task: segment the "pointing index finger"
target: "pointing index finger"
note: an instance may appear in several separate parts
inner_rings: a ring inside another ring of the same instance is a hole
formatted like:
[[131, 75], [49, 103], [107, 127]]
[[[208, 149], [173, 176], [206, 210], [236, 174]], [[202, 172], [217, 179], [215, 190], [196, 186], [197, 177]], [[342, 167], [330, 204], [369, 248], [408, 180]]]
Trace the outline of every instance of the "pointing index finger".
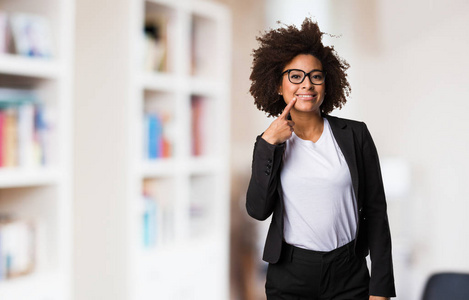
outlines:
[[294, 97], [287, 105], [282, 113], [280, 117], [285, 118], [286, 118], [296, 102], [296, 97]]

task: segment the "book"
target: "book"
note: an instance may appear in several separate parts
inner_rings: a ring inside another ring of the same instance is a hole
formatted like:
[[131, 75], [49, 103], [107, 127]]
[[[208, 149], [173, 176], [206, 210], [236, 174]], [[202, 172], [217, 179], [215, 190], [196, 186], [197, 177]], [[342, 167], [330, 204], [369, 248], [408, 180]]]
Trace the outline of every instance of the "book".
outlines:
[[54, 131], [53, 125], [55, 118], [50, 108], [46, 108], [41, 102], [37, 102], [35, 106], [34, 115], [34, 129], [35, 127], [34, 136], [34, 151], [35, 161], [40, 165], [46, 165], [51, 163], [53, 154], [50, 150], [54, 149], [51, 144], [53, 141], [52, 134], [53, 136]]
[[31, 167], [36, 165], [34, 157], [35, 144], [34, 137], [35, 130], [34, 121], [34, 117], [35, 111], [34, 104], [30, 102], [31, 103], [25, 103], [18, 107], [17, 133], [18, 137], [18, 165], [26, 167]]
[[191, 101], [192, 128], [192, 154], [195, 156], [199, 156], [207, 154], [207, 121], [210, 116], [207, 113], [207, 103], [208, 99], [198, 96], [192, 96]]
[[142, 224], [143, 238], [143, 243], [144, 247], [148, 248], [156, 246], [159, 235], [158, 230], [159, 229], [158, 222], [159, 218], [158, 217], [158, 202], [148, 193], [144, 191], [142, 200], [143, 200]]
[[161, 149], [162, 147], [161, 143], [162, 139], [162, 134], [163, 130], [162, 129], [163, 125], [161, 120], [158, 115], [152, 114], [147, 114], [148, 130], [148, 159], [155, 159], [161, 157], [162, 153]]
[[50, 137], [52, 131], [50, 125], [52, 118], [47, 119], [47, 111], [38, 99], [34, 91], [17, 89], [0, 88], [0, 167], [33, 167], [47, 164], [51, 160], [45, 156], [50, 152]]
[[153, 178], [143, 180], [143, 193], [144, 205], [143, 224], [144, 246], [149, 247], [166, 245], [172, 243], [174, 240], [175, 228], [175, 209], [173, 200], [174, 194], [174, 187], [171, 180], [159, 178], [158, 179]]
[[10, 107], [6, 109], [5, 108], [4, 112], [3, 135], [2, 133], [3, 141], [3, 149], [2, 167], [13, 167], [17, 165], [18, 161], [17, 152], [18, 140], [17, 117], [17, 111], [12, 107]]
[[167, 28], [168, 20], [164, 15], [158, 14], [146, 14], [145, 23], [143, 32], [144, 42], [144, 70], [149, 71], [168, 72], [168, 61], [167, 56], [168, 52], [167, 45]]
[[171, 182], [165, 179], [147, 179], [143, 181], [142, 204], [142, 222], [143, 244], [145, 248], [164, 245], [172, 242], [174, 237], [175, 230], [174, 205], [171, 196], [173, 192]]
[[34, 222], [23, 219], [14, 219], [9, 216], [3, 216], [0, 220], [0, 280], [5, 280], [29, 274], [34, 270], [36, 262], [36, 243]]
[[169, 158], [172, 154], [172, 144], [170, 140], [170, 132], [167, 131], [171, 126], [170, 122], [171, 118], [169, 114], [159, 113], [146, 113], [144, 117], [144, 157], [145, 157], [151, 160], [161, 158]]

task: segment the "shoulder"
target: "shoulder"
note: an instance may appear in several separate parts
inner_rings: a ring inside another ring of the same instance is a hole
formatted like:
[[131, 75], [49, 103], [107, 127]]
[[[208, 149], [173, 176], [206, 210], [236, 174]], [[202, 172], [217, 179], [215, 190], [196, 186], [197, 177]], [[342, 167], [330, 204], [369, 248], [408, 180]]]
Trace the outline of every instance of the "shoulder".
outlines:
[[323, 115], [324, 118], [326, 118], [331, 126], [341, 128], [350, 127], [355, 130], [358, 129], [362, 130], [367, 127], [366, 126], [366, 125], [363, 121], [348, 119], [338, 117], [329, 115]]
[[371, 139], [371, 135], [366, 124], [363, 121], [347, 119], [334, 116], [327, 115], [323, 115], [329, 122], [330, 126], [333, 131], [335, 135], [341, 135], [341, 132], [345, 132], [350, 131], [353, 135], [354, 139], [360, 144], [362, 144]]

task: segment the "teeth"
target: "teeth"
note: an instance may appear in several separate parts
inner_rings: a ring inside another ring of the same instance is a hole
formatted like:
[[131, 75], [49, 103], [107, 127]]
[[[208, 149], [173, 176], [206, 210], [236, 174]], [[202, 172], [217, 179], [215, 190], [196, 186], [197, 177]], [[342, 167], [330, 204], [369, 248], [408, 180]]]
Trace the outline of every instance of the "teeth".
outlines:
[[298, 97], [312, 97], [315, 95], [298, 95]]

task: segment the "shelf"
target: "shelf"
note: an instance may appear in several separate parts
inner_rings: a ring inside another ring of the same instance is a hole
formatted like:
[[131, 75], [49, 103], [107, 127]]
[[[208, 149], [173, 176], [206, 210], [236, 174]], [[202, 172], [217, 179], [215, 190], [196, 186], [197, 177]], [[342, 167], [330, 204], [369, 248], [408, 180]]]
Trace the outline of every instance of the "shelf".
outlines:
[[58, 170], [54, 168], [49, 167], [45, 168], [26, 169], [22, 168], [0, 168], [0, 188], [23, 187], [46, 185], [57, 184], [60, 180], [60, 174]]
[[26, 57], [21, 56], [17, 55], [7, 54], [0, 54], [0, 73], [3, 74], [33, 77], [52, 79], [57, 79], [61, 72], [60, 68], [60, 64], [55, 60], [50, 60], [38, 58]]
[[[5, 161], [0, 168], [0, 213], [7, 221], [1, 238], [6, 237], [2, 242], [14, 244], [9, 251], [2, 253], [1, 258], [3, 263], [7, 254], [11, 263], [6, 265], [1, 263], [2, 274], [22, 273], [27, 270], [15, 266], [15, 262], [20, 266], [25, 253], [33, 257], [34, 273], [7, 279], [3, 278], [0, 282], [0, 300], [72, 300], [72, 243], [73, 239], [72, 220], [73, 164], [72, 160], [71, 143], [74, 136], [72, 128], [73, 117], [72, 112], [73, 93], [72, 84], [73, 73], [75, 0], [43, 0], [35, 1], [13, 0], [0, 1], [1, 10], [6, 12], [10, 27], [7, 34], [11, 39], [6, 53], [0, 53], [0, 85], [1, 89], [24, 90], [32, 96], [23, 98], [15, 96], [4, 98], [7, 105], [2, 105], [2, 109], [9, 118], [2, 125], [6, 133], [2, 138], [7, 148]], [[27, 222], [31, 236], [22, 236], [21, 231], [11, 233], [12, 227], [15, 231], [15, 223]], [[35, 56], [21, 55], [17, 53], [28, 53]]]
[[[226, 271], [224, 265], [228, 263], [228, 259], [225, 254], [226, 250], [220, 241], [220, 237], [212, 236], [210, 238], [206, 238], [194, 240], [151, 252], [143, 253], [139, 252], [139, 273], [135, 275], [134, 279], [138, 292], [135, 297], [140, 300], [155, 299], [155, 290], [158, 291], [158, 299], [228, 299], [226, 288], [228, 287], [222, 277]], [[178, 265], [191, 266], [183, 268], [174, 268], [174, 261], [178, 261]], [[212, 286], [207, 286], [215, 282], [219, 284]], [[184, 284], [180, 284], [181, 280]]]
[[184, 1], [178, 0], [180, 1], [168, 0], [144, 0], [144, 2], [154, 4], [161, 6], [166, 7], [173, 9], [187, 9], [187, 1], [182, 0]]
[[0, 281], [0, 299], [30, 300], [31, 299], [41, 300], [60, 299], [59, 295], [63, 294], [61, 280], [57, 273], [49, 272], [40, 272], [42, 273], [37, 273], [3, 281]]
[[172, 176], [179, 173], [184, 172], [194, 175], [199, 175], [215, 173], [226, 168], [223, 160], [217, 157], [214, 158], [209, 156], [204, 156], [200, 157], [195, 157], [177, 161], [173, 159], [159, 159], [152, 161], [146, 161], [142, 163], [140, 171], [143, 178], [162, 177]]
[[189, 91], [193, 94], [211, 96], [215, 96], [219, 93], [226, 93], [229, 89], [229, 85], [222, 80], [207, 77], [203, 76], [198, 76], [192, 78], [189, 83]]
[[[169, 243], [165, 245], [159, 246], [152, 248], [145, 248], [140, 250], [139, 255], [140, 261], [147, 265], [148, 268], [152, 268], [151, 264], [152, 262], [156, 264], [156, 266], [162, 261], [168, 261], [169, 264], [173, 264], [173, 260], [168, 260], [168, 258], [175, 258], [186, 253], [186, 249], [191, 249], [192, 254], [195, 256], [202, 254], [208, 250], [206, 249], [213, 249], [221, 246], [217, 242], [221, 237], [216, 235], [216, 230], [212, 230], [212, 232], [208, 234], [203, 237], [194, 238], [177, 242]], [[149, 265], [145, 263], [151, 263]]]
[[191, 8], [195, 16], [221, 20], [226, 22], [226, 17], [229, 16], [229, 11], [226, 7], [218, 5], [215, 3], [211, 1], [199, 1], [196, 3], [189, 1], [190, 5], [191, 3]]
[[146, 90], [151, 91], [172, 91], [178, 86], [177, 81], [177, 77], [171, 74], [165, 73], [159, 73], [155, 72], [153, 73], [149, 72], [145, 72], [140, 79], [141, 87]]
[[192, 77], [185, 77], [181, 78], [170, 73], [146, 72], [140, 77], [139, 83], [142, 89], [149, 91], [158, 91], [169, 92], [178, 90], [193, 94], [212, 96], [214, 96], [221, 92], [224, 93], [229, 90], [229, 86], [225, 81], [202, 76]]
[[152, 161], [145, 161], [142, 163], [141, 170], [142, 177], [146, 178], [166, 176], [170, 176], [176, 174], [176, 170], [178, 169], [177, 162], [173, 159], [157, 159]]
[[188, 166], [187, 168], [191, 174], [198, 175], [209, 173], [214, 173], [224, 169], [227, 166], [223, 164], [225, 161], [218, 157], [202, 156], [200, 157], [195, 157], [190, 159], [187, 164]]

